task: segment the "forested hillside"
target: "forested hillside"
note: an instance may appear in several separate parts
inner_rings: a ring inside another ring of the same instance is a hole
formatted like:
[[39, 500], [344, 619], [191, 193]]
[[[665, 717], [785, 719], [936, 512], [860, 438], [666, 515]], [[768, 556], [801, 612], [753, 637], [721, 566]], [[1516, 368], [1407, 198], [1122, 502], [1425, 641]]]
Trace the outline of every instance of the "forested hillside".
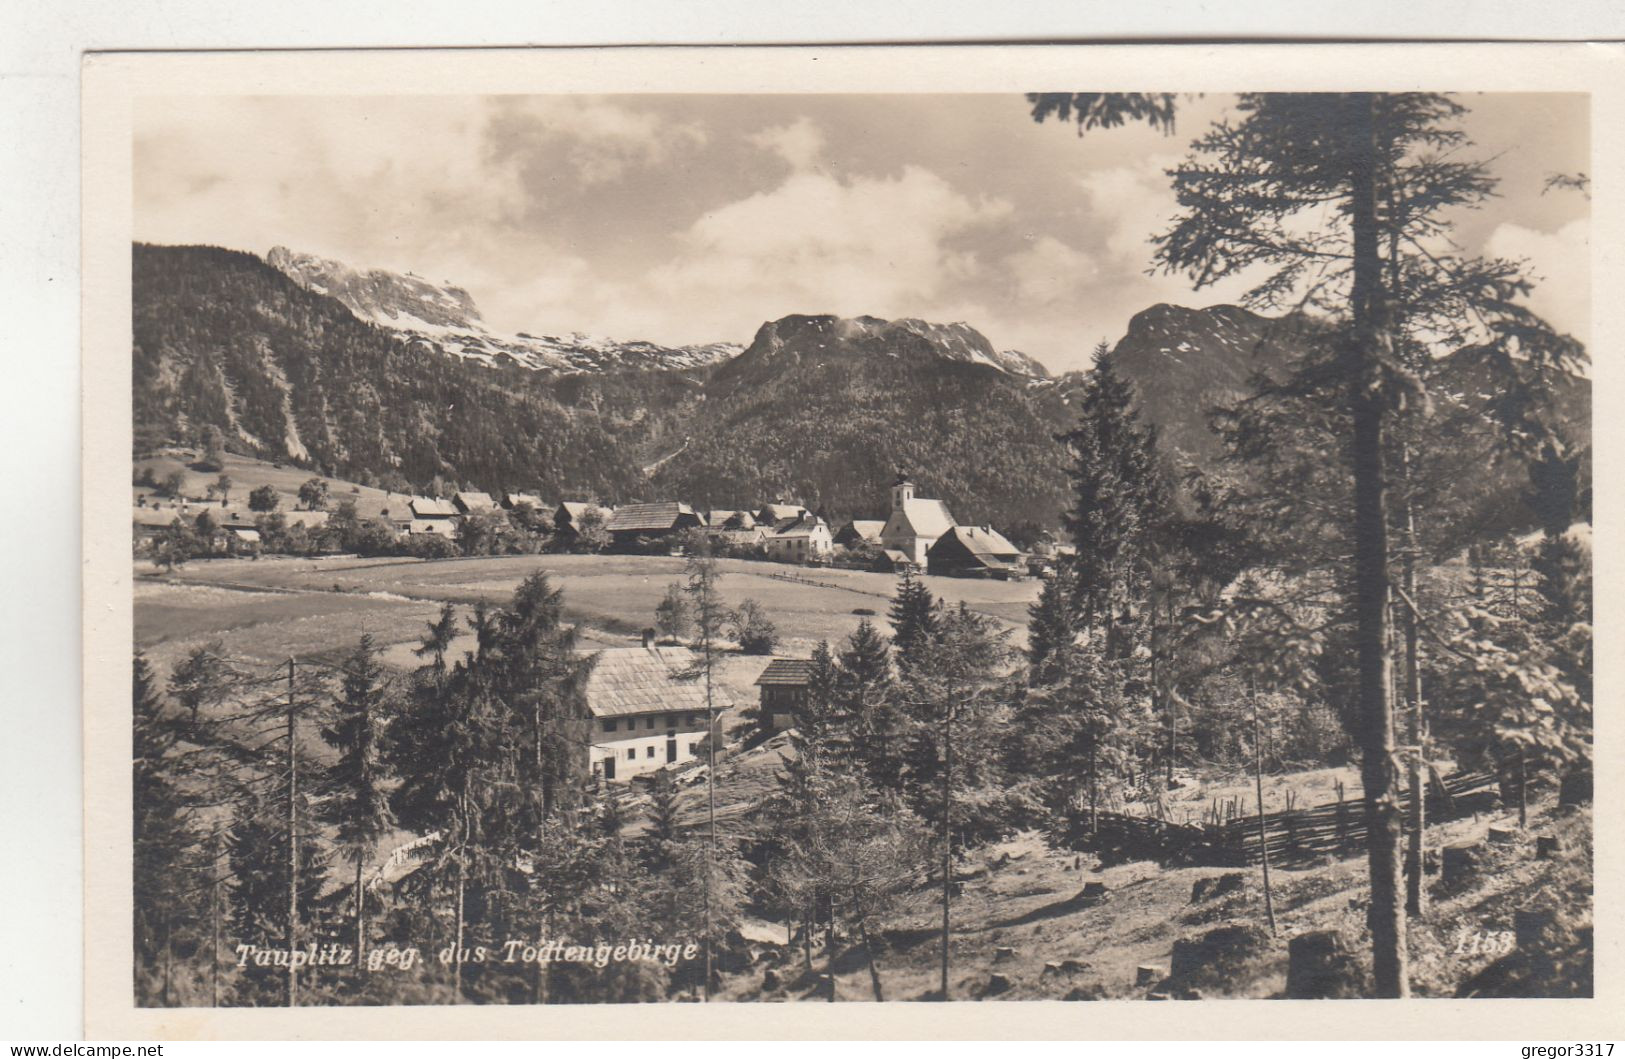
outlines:
[[492, 369], [417, 350], [394, 333], [360, 322], [339, 302], [302, 288], [251, 254], [211, 248], [134, 246], [134, 415], [136, 448], [193, 440], [209, 424], [222, 429], [231, 448], [273, 459], [285, 459], [357, 481], [398, 479], [420, 488], [436, 477], [502, 488], [625, 496], [637, 491], [641, 478], [633, 448], [617, 435], [615, 417], [590, 408], [568, 408], [548, 393], [542, 377], [521, 369]]

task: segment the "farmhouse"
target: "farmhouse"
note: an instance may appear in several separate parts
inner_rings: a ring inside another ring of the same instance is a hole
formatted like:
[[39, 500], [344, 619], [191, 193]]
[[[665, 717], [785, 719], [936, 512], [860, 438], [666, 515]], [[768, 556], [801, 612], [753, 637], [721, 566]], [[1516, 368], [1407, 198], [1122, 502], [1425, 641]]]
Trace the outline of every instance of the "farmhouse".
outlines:
[[456, 533], [455, 518], [459, 512], [452, 502], [435, 498], [413, 497], [408, 505], [411, 516], [409, 532], [416, 534], [434, 534], [449, 538], [454, 537]]
[[606, 527], [611, 537], [611, 547], [618, 551], [667, 551], [670, 547], [669, 539], [672, 535], [701, 525], [701, 518], [689, 505], [679, 502], [660, 502], [656, 503], [630, 504], [617, 508], [610, 517]]
[[453, 495], [452, 502], [458, 512], [464, 515], [492, 512], [497, 509], [497, 503], [488, 493], [477, 491], [460, 491]]
[[[693, 656], [686, 648], [647, 646], [601, 650], [586, 682], [584, 692], [593, 727], [588, 753], [590, 770], [607, 781], [623, 782], [641, 774], [695, 759], [701, 753], [708, 726], [705, 682], [692, 678]], [[719, 712], [727, 704], [714, 692], [714, 705]]]
[[760, 723], [765, 730], [776, 732], [795, 726], [806, 706], [813, 672], [812, 662], [808, 659], [773, 659], [754, 683], [760, 688]]
[[833, 548], [832, 538], [828, 526], [823, 519], [811, 514], [804, 514], [799, 518], [787, 521], [765, 541], [768, 558], [779, 562], [802, 563], [826, 559], [831, 555]]
[[884, 520], [851, 520], [841, 527], [833, 536], [833, 543], [846, 548], [854, 548], [870, 544], [879, 545], [886, 524]]
[[716, 509], [707, 513], [706, 524], [711, 529], [733, 531], [752, 530], [756, 528], [756, 520], [752, 512], [745, 510]]
[[928, 572], [935, 575], [1007, 578], [1022, 576], [1025, 572], [1020, 551], [998, 532], [987, 526], [955, 526], [936, 541], [927, 552]]
[[913, 483], [905, 476], [900, 476], [891, 489], [891, 511], [881, 535], [881, 543], [888, 552], [899, 552], [912, 565], [922, 567], [926, 564], [927, 552], [942, 536], [955, 526], [955, 521], [942, 501], [915, 497]]
[[544, 507], [543, 503], [539, 497], [528, 493], [508, 491], [504, 493], [501, 504], [504, 509], [511, 510], [526, 504], [537, 512], [543, 511]]
[[784, 503], [770, 503], [762, 506], [755, 514], [755, 522], [776, 526], [790, 520], [799, 518], [806, 513], [806, 508], [800, 505]]

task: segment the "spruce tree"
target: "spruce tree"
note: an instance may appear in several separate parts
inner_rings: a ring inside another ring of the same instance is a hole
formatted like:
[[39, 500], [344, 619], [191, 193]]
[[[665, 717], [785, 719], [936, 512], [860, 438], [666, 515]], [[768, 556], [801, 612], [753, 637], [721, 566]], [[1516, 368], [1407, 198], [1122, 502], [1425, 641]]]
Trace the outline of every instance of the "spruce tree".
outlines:
[[912, 568], [908, 568], [900, 575], [889, 612], [889, 618], [893, 628], [892, 645], [896, 649], [898, 666], [905, 669], [937, 635], [939, 627], [938, 605], [930, 591], [914, 572]]
[[[1307, 307], [1330, 315], [1336, 356], [1328, 363], [1340, 386], [1352, 503], [1349, 520], [1354, 548], [1345, 585], [1355, 621], [1356, 695], [1370, 867], [1374, 983], [1378, 996], [1408, 996], [1406, 940], [1398, 850], [1401, 824], [1396, 788], [1390, 644], [1390, 485], [1388, 469], [1395, 409], [1426, 398], [1426, 385], [1405, 362], [1405, 329], [1475, 336], [1474, 356], [1505, 387], [1490, 409], [1502, 424], [1501, 440], [1514, 449], [1547, 435], [1546, 425], [1532, 418], [1529, 393], [1584, 358], [1577, 342], [1554, 332], [1519, 301], [1530, 286], [1517, 263], [1469, 259], [1440, 245], [1450, 228], [1450, 211], [1480, 203], [1494, 188], [1482, 164], [1446, 157], [1468, 144], [1455, 122], [1466, 109], [1442, 94], [1244, 94], [1237, 103], [1238, 119], [1221, 122], [1195, 142], [1193, 158], [1170, 172], [1183, 215], [1155, 241], [1157, 263], [1204, 286], [1256, 267], [1271, 271], [1246, 299], [1255, 308]], [[1170, 130], [1175, 105], [1168, 96], [1061, 93], [1029, 95], [1035, 120], [1076, 120], [1080, 130], [1145, 119]]]
[[322, 739], [338, 752], [338, 758], [326, 771], [324, 782], [326, 797], [321, 806], [321, 818], [335, 828], [335, 848], [354, 869], [353, 892], [357, 967], [364, 967], [367, 942], [365, 868], [395, 823], [386, 792], [391, 780], [381, 754], [387, 697], [383, 672], [371, 634], [364, 634], [343, 665], [342, 697], [333, 704], [333, 720], [321, 729]]

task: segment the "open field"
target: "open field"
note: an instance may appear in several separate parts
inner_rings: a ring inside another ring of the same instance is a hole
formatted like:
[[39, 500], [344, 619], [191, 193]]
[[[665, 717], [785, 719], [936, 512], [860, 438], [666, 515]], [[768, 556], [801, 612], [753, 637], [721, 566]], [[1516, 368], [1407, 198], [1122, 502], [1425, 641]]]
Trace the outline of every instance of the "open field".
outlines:
[[[670, 584], [683, 580], [684, 560], [659, 556], [545, 555], [435, 560], [339, 557], [312, 559], [279, 558], [195, 561], [166, 577], [154, 577], [150, 567], [139, 565], [135, 605], [136, 641], [157, 659], [220, 634], [236, 641], [253, 657], [274, 660], [309, 650], [331, 650], [370, 632], [383, 645], [412, 641], [442, 603], [505, 602], [522, 578], [540, 569], [563, 591], [567, 619], [582, 624], [591, 638], [603, 644], [626, 643], [653, 622], [655, 608]], [[820, 638], [836, 643], [853, 631], [867, 610], [882, 627], [896, 581], [891, 575], [849, 570], [806, 569], [770, 563], [720, 559], [720, 594], [730, 608], [751, 597], [760, 602], [780, 629], [782, 654], [807, 655]], [[1011, 646], [1024, 645], [1026, 608], [1038, 593], [1037, 581], [1007, 582], [928, 577], [930, 590], [950, 603], [963, 602], [1009, 629]], [[395, 664], [410, 665], [410, 656], [390, 655]]]
[[[224, 472], [232, 481], [229, 506], [225, 510], [248, 516], [248, 495], [256, 488], [269, 485], [279, 494], [281, 511], [292, 511], [298, 507], [298, 489], [314, 475], [310, 469], [286, 465], [278, 466], [260, 459], [228, 453], [223, 462]], [[221, 473], [193, 469], [192, 464], [202, 455], [197, 450], [168, 449], [133, 461], [135, 474], [150, 468], [155, 480], [161, 482], [172, 472], [179, 470], [184, 476], [182, 495], [195, 504], [208, 504], [207, 489]], [[346, 497], [355, 501], [358, 515], [364, 518], [376, 517], [386, 510], [402, 515], [410, 496], [328, 477], [330, 508]], [[147, 496], [149, 504], [157, 502], [155, 490], [150, 486], [132, 485], [132, 497]]]

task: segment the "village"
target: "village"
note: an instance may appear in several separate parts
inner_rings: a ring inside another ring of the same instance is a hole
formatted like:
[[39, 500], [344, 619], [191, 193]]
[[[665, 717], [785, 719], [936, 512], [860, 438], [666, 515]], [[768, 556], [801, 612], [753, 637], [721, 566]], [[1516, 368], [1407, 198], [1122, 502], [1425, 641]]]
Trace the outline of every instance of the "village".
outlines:
[[959, 525], [944, 501], [916, 495], [916, 484], [903, 474], [892, 485], [884, 519], [850, 518], [833, 528], [824, 513], [791, 501], [774, 501], [752, 509], [700, 509], [679, 500], [603, 505], [591, 500], [562, 499], [553, 506], [529, 492], [457, 490], [444, 497], [353, 489], [353, 495], [333, 494], [327, 479], [309, 478], [282, 511], [283, 497], [266, 484], [233, 506], [230, 476], [222, 473], [198, 496], [189, 491], [185, 476], [176, 470], [163, 484], [150, 474], [136, 484], [132, 513], [137, 552], [154, 553], [153, 545], [174, 529], [186, 531], [188, 558], [251, 557], [271, 550], [297, 554], [379, 553], [389, 550], [428, 558], [535, 551], [682, 555], [686, 542], [701, 536], [714, 554], [807, 566], [838, 565], [856, 569], [1015, 580], [1041, 573], [1067, 548], [1046, 531], [1024, 552], [991, 525]]
[[[133, 520], [137, 556], [163, 566], [165, 540], [183, 534], [186, 559], [255, 560], [280, 553], [331, 560], [390, 551], [420, 559], [498, 557], [519, 539], [539, 551], [575, 556], [680, 557], [690, 548], [735, 560], [884, 574], [1012, 582], [1044, 577], [1066, 548], [1046, 536], [1025, 554], [991, 526], [960, 526], [943, 500], [916, 496], [916, 484], [901, 474], [889, 490], [887, 518], [846, 520], [832, 533], [826, 517], [796, 502], [771, 502], [752, 509], [702, 510], [678, 501], [606, 505], [566, 499], [551, 507], [532, 492], [456, 490], [447, 498], [404, 494], [298, 476], [297, 471], [232, 456], [230, 470], [256, 487], [233, 489], [226, 472], [187, 475], [180, 467], [198, 467], [197, 452], [176, 449], [177, 468], [158, 460], [142, 465], [134, 491]], [[593, 776], [619, 784], [671, 767], [681, 770], [704, 759], [706, 731], [716, 731], [719, 751], [755, 746], [796, 725], [813, 675], [808, 657], [785, 657], [785, 649], [810, 650], [807, 637], [790, 637], [750, 672], [734, 673], [733, 688], [719, 686], [708, 705], [704, 688], [693, 679], [691, 649], [649, 627], [638, 635], [591, 645], [597, 658], [584, 690], [595, 731], [585, 761]], [[756, 695], [757, 702], [739, 701], [742, 682]], [[474, 555], [466, 554], [462, 544], [484, 542]]]

